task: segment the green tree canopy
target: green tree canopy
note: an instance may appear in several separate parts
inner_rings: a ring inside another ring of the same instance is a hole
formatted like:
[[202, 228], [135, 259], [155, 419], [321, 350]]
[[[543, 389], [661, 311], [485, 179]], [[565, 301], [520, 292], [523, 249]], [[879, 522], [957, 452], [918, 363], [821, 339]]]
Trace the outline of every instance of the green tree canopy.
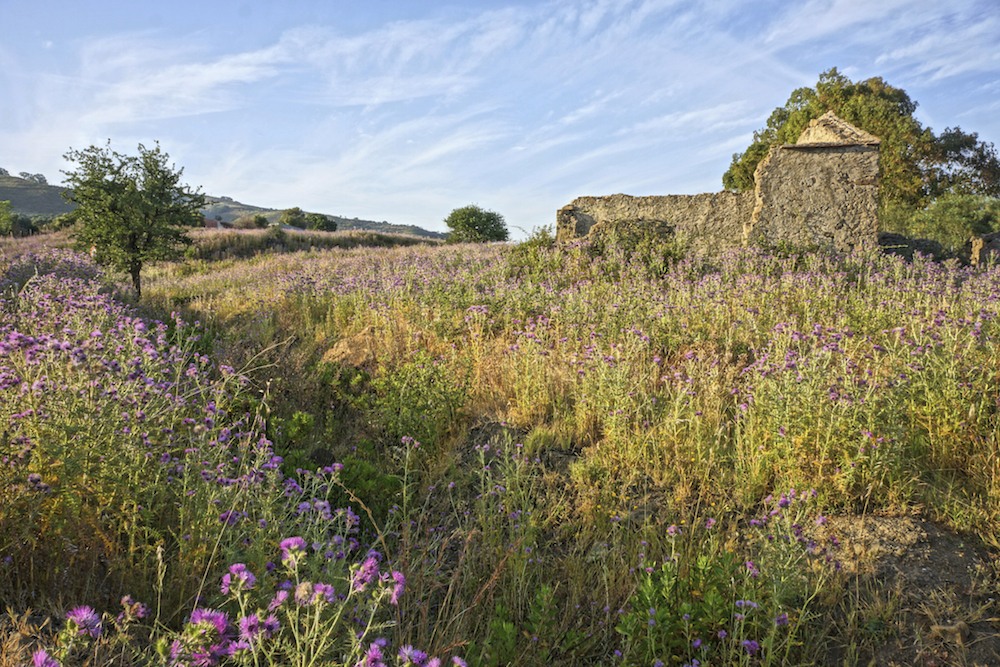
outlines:
[[329, 216], [317, 213], [310, 213], [305, 216], [306, 228], [310, 230], [324, 231], [333, 232], [337, 231], [337, 221]]
[[13, 231], [14, 221], [14, 215], [10, 201], [0, 201], [0, 235], [5, 236], [11, 235]]
[[289, 209], [284, 210], [279, 220], [281, 224], [304, 229], [306, 224], [306, 214], [298, 207], [294, 207]]
[[503, 216], [491, 210], [485, 210], [476, 205], [469, 205], [464, 207], [454, 209], [444, 221], [451, 231], [448, 237], [448, 242], [454, 243], [463, 242], [477, 242], [506, 241], [510, 237]]
[[157, 144], [152, 150], [138, 144], [138, 156], [122, 155], [110, 149], [110, 142], [103, 148], [92, 146], [82, 151], [71, 150], [63, 157], [77, 165], [73, 171], [65, 171], [67, 188], [62, 195], [77, 206], [75, 231], [76, 245], [82, 249], [94, 249], [97, 261], [128, 273], [138, 296], [141, 298], [140, 272], [145, 262], [179, 258], [181, 247], [190, 243], [184, 228], [203, 224], [204, 195], [179, 182], [184, 169], [177, 170], [168, 163], [169, 156]]
[[953, 252], [961, 249], [971, 237], [992, 233], [1000, 229], [1000, 200], [976, 195], [947, 195], [939, 198], [926, 208], [913, 215], [909, 228], [910, 233], [917, 237], [932, 239], [939, 242], [948, 250]]
[[833, 68], [821, 74], [815, 88], [801, 88], [793, 91], [785, 105], [773, 110], [765, 128], [755, 131], [753, 141], [746, 151], [734, 155], [731, 165], [723, 177], [723, 185], [727, 190], [745, 191], [754, 189], [753, 175], [757, 165], [767, 154], [772, 145], [794, 143], [810, 121], [831, 110], [842, 119], [880, 138], [880, 213], [892, 208], [919, 209], [945, 194], [964, 194], [997, 197], [1000, 193], [1000, 161], [992, 143], [980, 141], [976, 133], [964, 133], [959, 127], [947, 128], [938, 137], [913, 117], [917, 105], [904, 90], [890, 86], [879, 77], [853, 82]]

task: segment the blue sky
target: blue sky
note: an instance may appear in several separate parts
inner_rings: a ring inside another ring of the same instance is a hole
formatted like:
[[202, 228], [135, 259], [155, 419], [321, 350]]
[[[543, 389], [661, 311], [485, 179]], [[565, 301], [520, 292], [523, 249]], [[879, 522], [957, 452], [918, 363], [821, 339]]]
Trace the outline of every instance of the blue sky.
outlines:
[[135, 153], [137, 144], [159, 141], [193, 187], [258, 206], [307, 210], [446, 230], [442, 220], [455, 207], [476, 203], [504, 214], [513, 233], [553, 224], [556, 210], [581, 194], [690, 194], [718, 191], [731, 158], [796, 87], [814, 86], [820, 73], [834, 66], [854, 80], [880, 76], [919, 102], [917, 117], [936, 132], [953, 125], [1000, 144], [1000, 4], [993, 0], [556, 0], [541, 2], [390, 0], [135, 2], [0, 0], [0, 165], [12, 172], [43, 173], [51, 183], [61, 183], [64, 152], [110, 141], [118, 152]]

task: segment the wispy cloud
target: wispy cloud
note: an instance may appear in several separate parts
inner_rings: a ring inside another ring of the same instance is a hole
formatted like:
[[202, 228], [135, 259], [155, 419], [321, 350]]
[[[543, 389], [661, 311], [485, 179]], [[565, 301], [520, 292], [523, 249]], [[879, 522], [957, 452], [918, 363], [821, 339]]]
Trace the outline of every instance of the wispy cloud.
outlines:
[[976, 12], [966, 16], [943, 16], [933, 22], [936, 29], [927, 32], [915, 40], [881, 54], [875, 61], [876, 65], [902, 65], [931, 83], [976, 72], [987, 72], [1000, 73], [1000, 51], [997, 47], [1000, 33], [1000, 7], [991, 12]]

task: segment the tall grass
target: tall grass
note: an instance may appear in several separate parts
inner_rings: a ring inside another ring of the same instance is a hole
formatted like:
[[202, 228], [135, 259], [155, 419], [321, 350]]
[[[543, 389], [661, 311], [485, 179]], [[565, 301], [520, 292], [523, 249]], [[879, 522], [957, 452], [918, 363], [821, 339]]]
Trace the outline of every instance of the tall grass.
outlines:
[[[69, 390], [59, 421], [31, 416], [31, 442], [57, 443], [51, 453], [24, 455], [61, 500], [18, 478], [3, 481], [12, 496], [7, 525], [29, 530], [31, 538], [16, 538], [20, 578], [46, 538], [69, 572], [79, 572], [83, 560], [65, 544], [91, 544], [90, 574], [113, 552], [132, 557], [115, 578], [92, 575], [79, 581], [124, 582], [152, 597], [170, 589], [169, 616], [180, 621], [192, 612], [195, 592], [239, 561], [260, 575], [302, 503], [283, 475], [304, 488], [305, 471], [341, 462], [348, 489], [326, 484], [330, 507], [352, 504], [366, 527], [357, 538], [378, 550], [409, 585], [382, 633], [396, 645], [415, 644], [438, 656], [460, 652], [470, 664], [695, 664], [814, 664], [859, 639], [837, 634], [835, 594], [844, 583], [823, 518], [830, 513], [917, 512], [999, 547], [997, 451], [1000, 426], [999, 273], [859, 252], [848, 257], [741, 250], [718, 258], [650, 256], [651, 248], [529, 247], [460, 245], [334, 250], [154, 267], [147, 280], [148, 312], [179, 310], [178, 316], [143, 332], [109, 300], [77, 309], [86, 323], [60, 319], [35, 303], [69, 303], [84, 287], [34, 278], [6, 308], [11, 331], [29, 314], [50, 327], [60, 350], [40, 369], [5, 361], [19, 391], [44, 374]], [[118, 397], [105, 397], [105, 365], [73, 363], [82, 333], [91, 327], [117, 339], [98, 356], [125, 369], [138, 357], [144, 371], [134, 386], [114, 375]], [[9, 598], [21, 605], [55, 597], [55, 581], [36, 577]], [[202, 477], [253, 475], [263, 476], [248, 494]], [[168, 586], [157, 588], [156, 545], [169, 544]], [[364, 351], [356, 368], [330, 360], [336, 346]], [[109, 605], [92, 583], [72, 591], [73, 599]], [[67, 535], [52, 506], [91, 527]], [[221, 505], [240, 513], [237, 532], [220, 524]], [[114, 509], [127, 503], [165, 509], [152, 517]], [[60, 466], [73, 473], [48, 479], [43, 471]], [[202, 425], [210, 401], [221, 413]], [[167, 464], [138, 454], [168, 452]]]

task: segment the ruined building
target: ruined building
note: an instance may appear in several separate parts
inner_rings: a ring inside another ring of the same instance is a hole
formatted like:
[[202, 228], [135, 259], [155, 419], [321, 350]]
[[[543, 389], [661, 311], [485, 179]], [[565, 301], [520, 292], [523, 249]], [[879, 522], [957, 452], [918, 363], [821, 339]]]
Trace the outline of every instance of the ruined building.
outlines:
[[603, 197], [580, 197], [557, 212], [557, 239], [561, 241], [635, 232], [636, 227], [681, 236], [694, 251], [716, 252], [758, 241], [769, 245], [785, 242], [797, 247], [849, 251], [857, 246], [877, 243], [878, 176], [879, 140], [828, 112], [808, 125], [795, 144], [773, 146], [753, 174], [756, 186], [754, 192], [636, 197], [620, 194]]

